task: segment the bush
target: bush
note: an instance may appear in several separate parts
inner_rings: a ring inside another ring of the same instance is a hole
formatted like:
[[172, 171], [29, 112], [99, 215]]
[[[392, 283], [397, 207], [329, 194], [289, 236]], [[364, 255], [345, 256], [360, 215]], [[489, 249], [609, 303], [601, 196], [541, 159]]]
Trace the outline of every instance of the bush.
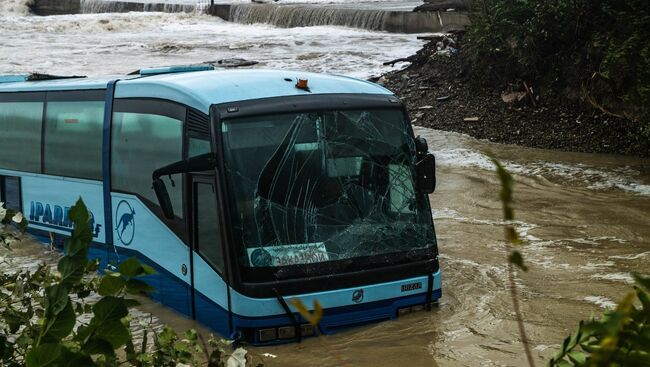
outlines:
[[[43, 263], [34, 271], [23, 270], [0, 275], [0, 366], [54, 367], [73, 366], [121, 366], [128, 365], [137, 367], [206, 365], [210, 367], [224, 367], [226, 358], [229, 366], [243, 366], [252, 362], [245, 357], [246, 351], [241, 348], [229, 355], [230, 343], [212, 338], [200, 347], [196, 331], [190, 330], [181, 338], [170, 328], [165, 326], [160, 333], [145, 327], [142, 340], [136, 347], [131, 330], [131, 319], [129, 309], [139, 304], [131, 295], [148, 293], [154, 290], [142, 279], [156, 271], [134, 258], [126, 259], [113, 271], [106, 270], [102, 277], [97, 274], [99, 260], [87, 260], [88, 247], [92, 239], [88, 210], [81, 199], [68, 212], [75, 227], [55, 268]], [[25, 230], [27, 223], [21, 214], [5, 210], [0, 202], [0, 239], [7, 247], [20, 239], [20, 232]], [[148, 334], [153, 334], [153, 344], [148, 341]]]
[[641, 122], [650, 128], [650, 42], [650, 7], [645, 0], [474, 0], [472, 16], [472, 24], [468, 32], [466, 57], [470, 74], [488, 83], [503, 83], [521, 79], [543, 89], [542, 94], [544, 98], [573, 101], [582, 100], [604, 112]]
[[[635, 292], [628, 294], [619, 304], [615, 310], [606, 313], [599, 319], [592, 319], [587, 322], [581, 322], [577, 330], [570, 336], [565, 339], [559, 351], [548, 363], [548, 367], [583, 366], [650, 366], [650, 278], [635, 275]], [[635, 296], [640, 307], [634, 306]]]

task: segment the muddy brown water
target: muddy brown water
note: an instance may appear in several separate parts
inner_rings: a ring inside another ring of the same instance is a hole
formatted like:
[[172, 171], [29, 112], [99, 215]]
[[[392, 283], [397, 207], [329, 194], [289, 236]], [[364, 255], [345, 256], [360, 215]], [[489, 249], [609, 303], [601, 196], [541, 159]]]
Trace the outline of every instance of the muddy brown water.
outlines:
[[[256, 360], [263, 359], [267, 366], [522, 366], [526, 364], [506, 285], [506, 249], [504, 240], [501, 203], [498, 199], [499, 184], [486, 154], [490, 152], [503, 161], [515, 176], [516, 228], [525, 241], [524, 256], [530, 268], [529, 273], [519, 273], [518, 284], [526, 327], [539, 366], [557, 349], [563, 338], [574, 329], [579, 321], [610, 308], [631, 290], [629, 272], [650, 273], [650, 160], [616, 156], [570, 153], [500, 145], [474, 139], [458, 134], [418, 128], [415, 133], [426, 136], [438, 162], [438, 188], [430, 197], [439, 244], [443, 283], [443, 295], [438, 308], [409, 314], [394, 320], [351, 329], [334, 335], [308, 339], [299, 344], [248, 348]], [[140, 309], [144, 322], [166, 322], [179, 331], [194, 327], [207, 336], [209, 331], [166, 308], [147, 301]], [[14, 253], [19, 263], [28, 266], [44, 255], [42, 248]]]

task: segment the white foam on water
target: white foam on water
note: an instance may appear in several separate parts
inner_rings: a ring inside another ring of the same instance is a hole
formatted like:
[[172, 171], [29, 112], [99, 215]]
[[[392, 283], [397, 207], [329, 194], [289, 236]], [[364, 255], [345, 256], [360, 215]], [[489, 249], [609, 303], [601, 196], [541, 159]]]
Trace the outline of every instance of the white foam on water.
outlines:
[[417, 40], [416, 35], [396, 34], [330, 26], [308, 27], [287, 29], [264, 25], [245, 25], [227, 22], [215, 17], [189, 13], [147, 13], [84, 14], [43, 17], [0, 17], [0, 35], [3, 51], [0, 55], [0, 74], [35, 72], [58, 74], [99, 75], [127, 73], [143, 67], [195, 63], [231, 58], [240, 58], [259, 61], [258, 67], [313, 71], [347, 75], [364, 78], [394, 69], [381, 64], [386, 61], [411, 55], [422, 46], [423, 41]]
[[32, 5], [34, 0], [0, 0], [0, 17], [5, 16], [24, 16], [30, 14], [30, 10], [29, 6]]
[[591, 303], [595, 304], [604, 309], [612, 309], [616, 308], [617, 304], [608, 298], [601, 296], [587, 296], [582, 299]]
[[629, 284], [633, 284], [634, 280], [632, 276], [628, 273], [609, 273], [605, 274], [595, 274], [590, 277], [593, 279], [605, 280], [612, 281], [621, 282]]
[[434, 220], [439, 219], [460, 219], [462, 218], [459, 213], [455, 210], [448, 208], [443, 208], [439, 209], [432, 209], [432, 216]]
[[650, 256], [650, 251], [646, 251], [646, 252], [635, 254], [621, 255], [617, 255], [609, 256], [610, 259], [631, 260], [641, 259]]
[[617, 265], [613, 262], [611, 261], [607, 261], [603, 263], [595, 263], [589, 262], [585, 265], [580, 266], [581, 269], [588, 271], [599, 271], [604, 270], [603, 268], [611, 267]]
[[[641, 173], [629, 167], [609, 168], [599, 168], [583, 164], [570, 164], [542, 161], [535, 161], [523, 163], [517, 163], [503, 160], [504, 167], [512, 173], [527, 176], [537, 176], [549, 179], [560, 179], [573, 184], [577, 183], [593, 190], [600, 190], [617, 189], [650, 197], [650, 184], [639, 182], [637, 178]], [[437, 164], [444, 167], [477, 168], [487, 170], [495, 170], [494, 165], [488, 156], [478, 151], [464, 148], [432, 150], [435, 155]]]

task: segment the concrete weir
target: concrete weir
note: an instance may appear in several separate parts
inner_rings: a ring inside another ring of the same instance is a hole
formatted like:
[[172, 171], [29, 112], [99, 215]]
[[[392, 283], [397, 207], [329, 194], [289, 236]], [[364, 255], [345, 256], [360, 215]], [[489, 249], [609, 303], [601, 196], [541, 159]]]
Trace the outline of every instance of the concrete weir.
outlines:
[[272, 24], [281, 27], [299, 27], [325, 25], [334, 25], [399, 33], [416, 33], [437, 32], [462, 29], [469, 25], [469, 18], [466, 13], [456, 12], [418, 12], [346, 8], [338, 8], [334, 6], [302, 5], [246, 4], [217, 4], [209, 7], [206, 11], [210, 14], [232, 22], [252, 24], [257, 23]]
[[164, 3], [152, 3], [111, 0], [35, 0], [31, 6], [31, 9], [34, 14], [43, 16], [52, 15], [90, 13], [106, 13], [111, 12], [115, 13], [128, 12], [191, 12], [195, 10], [195, 5]]
[[[328, 6], [304, 4], [278, 5], [274, 4], [218, 4], [200, 8], [211, 15], [216, 16], [228, 21], [246, 24], [263, 23], [285, 28], [332, 25], [398, 33], [422, 33], [447, 31], [465, 28], [469, 23], [468, 13], [443, 11], [423, 12], [401, 11], [390, 10]], [[196, 6], [187, 4], [157, 3], [111, 0], [33, 0], [32, 13], [39, 15], [56, 15], [61, 14], [158, 11], [163, 12], [196, 12]]]

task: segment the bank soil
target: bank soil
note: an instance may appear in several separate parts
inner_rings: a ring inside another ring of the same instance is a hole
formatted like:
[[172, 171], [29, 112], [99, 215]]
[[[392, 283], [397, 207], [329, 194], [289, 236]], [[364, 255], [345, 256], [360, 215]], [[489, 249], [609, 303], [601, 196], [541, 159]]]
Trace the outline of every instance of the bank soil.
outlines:
[[[378, 81], [397, 94], [407, 105], [415, 125], [442, 130], [464, 133], [476, 138], [497, 142], [531, 147], [580, 152], [616, 154], [650, 157], [650, 140], [643, 130], [640, 123], [606, 114], [580, 101], [563, 101], [557, 98], [542, 98], [536, 96], [552, 96], [548, 90], [538, 94], [534, 85], [523, 86], [523, 82], [514, 82], [510, 85], [486, 86], [469, 79], [462, 67], [463, 53], [462, 37], [456, 34], [454, 48], [447, 49], [447, 40], [442, 53], [438, 48], [440, 39], [432, 39], [415, 55], [409, 57], [410, 65], [404, 69], [383, 75]], [[532, 88], [533, 96], [525, 94], [526, 87]], [[510, 103], [504, 102], [504, 98], [516, 99]]]

